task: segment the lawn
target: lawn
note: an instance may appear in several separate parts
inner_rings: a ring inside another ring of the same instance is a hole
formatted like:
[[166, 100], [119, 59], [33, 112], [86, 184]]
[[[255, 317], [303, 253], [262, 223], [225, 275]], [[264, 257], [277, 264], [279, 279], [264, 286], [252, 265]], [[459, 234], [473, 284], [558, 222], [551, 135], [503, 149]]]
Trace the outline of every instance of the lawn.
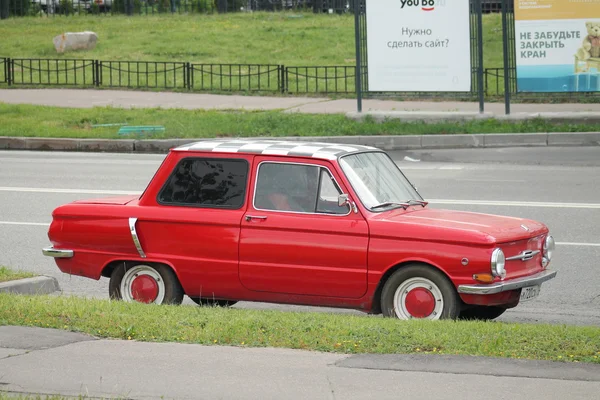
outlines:
[[[283, 12], [258, 12], [203, 15], [199, 14], [193, 15], [108, 16], [28, 17], [5, 20], [0, 25], [0, 57], [25, 58], [90, 58], [104, 60], [165, 61], [182, 61], [196, 63], [282, 64], [288, 66], [355, 65], [354, 18], [351, 14], [337, 15]], [[502, 67], [502, 39], [500, 14], [484, 15], [484, 67]], [[53, 37], [67, 31], [79, 31], [89, 30], [97, 32], [99, 39], [94, 51], [57, 54], [52, 43]]]
[[411, 123], [395, 120], [379, 123], [367, 118], [362, 122], [352, 120], [341, 114], [322, 114], [285, 113], [281, 111], [249, 111], [245, 112], [169, 109], [130, 109], [103, 107], [89, 109], [0, 104], [0, 136], [90, 138], [140, 138], [133, 136], [117, 134], [119, 127], [92, 127], [98, 124], [159, 125], [166, 127], [164, 132], [147, 134], [142, 138], [187, 138], [279, 136], [322, 136], [377, 135], [505, 133], [556, 132], [579, 132], [600, 131], [600, 124], [554, 124], [540, 119], [523, 122], [501, 122], [496, 120], [436, 123]]
[[47, 327], [86, 333], [99, 337], [141, 341], [194, 343], [206, 345], [223, 345], [288, 348], [341, 353], [416, 353], [472, 355], [564, 361], [600, 363], [600, 328], [559, 325], [528, 324], [470, 321], [399, 321], [394, 319], [326, 313], [294, 312], [189, 306], [146, 305], [146, 304], [62, 296], [31, 296], [0, 294], [0, 325], [13, 325]]
[[6, 267], [2, 266], [0, 266], [0, 283], [15, 280], [26, 278], [29, 278], [35, 276], [34, 274], [26, 272], [20, 271], [14, 271]]

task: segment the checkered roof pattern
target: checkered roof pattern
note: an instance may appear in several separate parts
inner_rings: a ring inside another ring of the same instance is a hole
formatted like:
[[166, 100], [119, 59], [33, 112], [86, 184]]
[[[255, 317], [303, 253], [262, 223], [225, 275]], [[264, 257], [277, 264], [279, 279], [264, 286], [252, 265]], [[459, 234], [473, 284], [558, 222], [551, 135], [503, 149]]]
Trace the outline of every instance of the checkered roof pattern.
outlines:
[[226, 153], [244, 153], [268, 155], [282, 155], [302, 157], [310, 157], [330, 160], [334, 160], [344, 155], [357, 152], [378, 150], [377, 148], [368, 146], [313, 142], [293, 141], [261, 140], [239, 140], [220, 140], [200, 141], [175, 148], [178, 151], [206, 151]]

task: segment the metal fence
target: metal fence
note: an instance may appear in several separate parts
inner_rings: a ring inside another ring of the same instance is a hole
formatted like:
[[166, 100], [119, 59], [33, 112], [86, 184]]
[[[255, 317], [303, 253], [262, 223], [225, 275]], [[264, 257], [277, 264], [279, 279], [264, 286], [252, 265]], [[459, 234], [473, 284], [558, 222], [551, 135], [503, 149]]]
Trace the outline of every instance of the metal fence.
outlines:
[[187, 64], [188, 74], [188, 89], [192, 90], [201, 91], [234, 92], [283, 92], [284, 67], [280, 65], [238, 64]]
[[[356, 94], [356, 67], [351, 65], [329, 66], [294, 66], [259, 64], [201, 64], [185, 62], [147, 61], [114, 61], [83, 59], [48, 59], [6, 58], [0, 57], [0, 84], [14, 86], [64, 86], [142, 89], [157, 89], [184, 90], [200, 92], [260, 93], [307, 94], [327, 95], [329, 94], [352, 95]], [[504, 68], [485, 68], [484, 73], [483, 88], [487, 98], [499, 97], [503, 95], [504, 87]], [[418, 93], [406, 94], [415, 97], [419, 97]], [[510, 87], [514, 89], [515, 85], [511, 83]]]

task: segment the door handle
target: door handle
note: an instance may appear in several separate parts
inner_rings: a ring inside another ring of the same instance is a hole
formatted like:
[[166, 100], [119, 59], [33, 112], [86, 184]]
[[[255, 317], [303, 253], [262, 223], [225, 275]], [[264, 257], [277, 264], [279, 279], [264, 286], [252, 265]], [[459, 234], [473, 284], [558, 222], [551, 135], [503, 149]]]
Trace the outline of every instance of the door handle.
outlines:
[[245, 221], [251, 221], [253, 219], [265, 220], [268, 218], [265, 216], [258, 216], [246, 215], [245, 219], [247, 220]]

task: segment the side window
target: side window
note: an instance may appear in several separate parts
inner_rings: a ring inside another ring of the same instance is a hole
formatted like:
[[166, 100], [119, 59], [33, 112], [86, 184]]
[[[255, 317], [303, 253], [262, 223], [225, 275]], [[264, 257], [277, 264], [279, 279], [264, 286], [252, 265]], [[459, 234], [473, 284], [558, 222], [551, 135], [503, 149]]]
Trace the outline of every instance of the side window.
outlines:
[[259, 168], [255, 192], [254, 205], [256, 209], [310, 213], [348, 214], [348, 207], [337, 207], [337, 197], [340, 192], [335, 185], [330, 174], [324, 168], [317, 166], [280, 163], [262, 163]]
[[241, 208], [244, 202], [248, 171], [248, 164], [245, 160], [192, 158], [187, 158], [180, 161], [173, 171], [158, 195], [158, 203], [165, 205], [175, 205], [237, 209]]
[[316, 212], [321, 213], [339, 214], [346, 215], [349, 211], [349, 206], [344, 206], [342, 207], [338, 206], [338, 196], [342, 193], [327, 169], [321, 168], [320, 187]]

